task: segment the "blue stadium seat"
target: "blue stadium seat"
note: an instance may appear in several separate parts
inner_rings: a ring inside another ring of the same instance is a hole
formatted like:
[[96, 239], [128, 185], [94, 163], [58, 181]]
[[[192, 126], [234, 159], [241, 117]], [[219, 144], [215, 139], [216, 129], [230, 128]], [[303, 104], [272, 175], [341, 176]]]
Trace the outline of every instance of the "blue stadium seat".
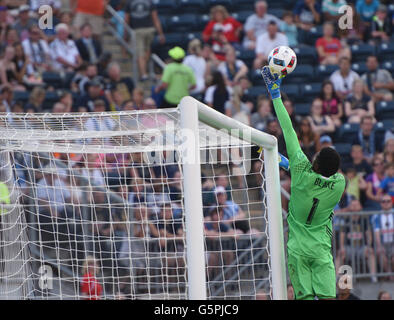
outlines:
[[197, 0], [179, 0], [178, 3], [178, 11], [184, 13], [202, 13], [207, 12], [206, 5], [205, 1]]
[[54, 104], [59, 101], [59, 97], [57, 93], [57, 92], [53, 91], [55, 92], [46, 92], [45, 99], [43, 103], [43, 109], [46, 110], [50, 110], [52, 109]]
[[235, 0], [237, 1], [233, 1], [233, 8], [234, 12], [245, 11], [254, 11], [254, 8], [255, 0]]
[[169, 32], [189, 32], [195, 30], [197, 25], [197, 16], [193, 14], [184, 14], [182, 15], [174, 15], [168, 18], [167, 18], [166, 22], [167, 24], [167, 28]]
[[366, 58], [370, 55], [375, 54], [375, 46], [374, 46], [367, 44], [355, 44], [351, 46], [352, 58], [353, 62], [365, 62]]
[[318, 38], [322, 37], [323, 33], [322, 30], [322, 26], [319, 26], [311, 28], [307, 38], [306, 44], [314, 46]]
[[321, 89], [321, 84], [319, 83], [309, 83], [305, 84], [301, 84], [301, 88], [300, 92], [301, 98], [304, 101], [308, 102], [312, 102], [312, 100], [318, 96], [319, 96]]
[[[223, 5], [228, 11], [232, 11], [232, 0], [206, 0], [208, 8], [210, 8], [217, 5]], [[236, 2], [235, 0], [234, 2]]]
[[[166, 40], [165, 44], [172, 47], [175, 46], [179, 46], [184, 47], [186, 43], [187, 45], [187, 40], [185, 34], [183, 33], [167, 33], [165, 34]], [[154, 49], [155, 50], [157, 46], [161, 46], [160, 41], [159, 43], [158, 35], [156, 35], [152, 45]]]
[[314, 70], [312, 66], [310, 65], [304, 65], [306, 64], [298, 65], [298, 63], [295, 69], [285, 80], [286, 83], [301, 83], [306, 81], [304, 80], [311, 81], [312, 78], [313, 80], [314, 74]]
[[387, 62], [383, 62], [380, 66], [385, 69], [392, 73], [394, 73], [394, 61], [385, 61]]
[[332, 73], [336, 71], [339, 67], [336, 65], [319, 65], [315, 70], [315, 76], [321, 81], [325, 80], [325, 79], [330, 77]]
[[297, 64], [304, 64], [313, 65], [317, 63], [318, 62], [317, 57], [317, 55], [315, 47], [311, 46], [303, 45], [299, 45], [299, 46], [292, 48], [296, 54], [297, 56]]
[[377, 54], [380, 60], [383, 61], [394, 60], [394, 43], [381, 43], [377, 48]]
[[186, 38], [188, 42], [189, 42], [194, 39], [200, 39], [200, 40], [202, 39], [202, 35], [201, 32], [191, 32], [187, 34], [186, 33]]
[[243, 24], [246, 22], [247, 18], [253, 14], [254, 12], [249, 10], [247, 11], [242, 11], [236, 12], [232, 14], [232, 17]]
[[174, 13], [177, 7], [177, 5], [176, 1], [172, 0], [153, 0], [153, 2], [156, 6], [159, 13], [160, 14], [169, 14]]
[[274, 16], [275, 16], [280, 19], [282, 19], [283, 13], [286, 11], [282, 8], [273, 8], [269, 7], [268, 12], [268, 13], [273, 15]]
[[43, 72], [42, 76], [43, 80], [44, 83], [48, 84], [48, 85], [58, 89], [63, 87], [63, 80], [59, 73], [57, 72], [45, 71], [47, 72]]
[[310, 115], [310, 111], [311, 105], [310, 103], [303, 103], [301, 104], [296, 104], [295, 107], [295, 113], [298, 115], [302, 116], [306, 116]]
[[359, 74], [360, 76], [367, 72], [368, 70], [365, 62], [357, 62], [352, 64], [351, 69]]
[[295, 84], [282, 84], [281, 89], [291, 100], [293, 100], [297, 101], [297, 99], [300, 95], [300, 93], [299, 86]]
[[253, 100], [256, 100], [259, 95], [263, 95], [267, 94], [267, 90], [265, 85], [263, 86], [255, 86], [250, 88], [246, 90], [245, 95]]
[[254, 86], [265, 86], [265, 83], [260, 73], [260, 70], [256, 70], [252, 68], [251, 67], [251, 71], [249, 73], [249, 80], [250, 78]]
[[359, 128], [359, 124], [353, 124], [345, 123], [347, 124], [343, 124], [337, 131], [337, 135], [338, 141], [350, 143], [357, 137], [358, 132]]
[[250, 50], [242, 49], [244, 50], [237, 51], [237, 58], [239, 58], [241, 60], [250, 68], [252, 67], [254, 59], [255, 59], [255, 52], [254, 50]]
[[[351, 150], [352, 145], [349, 143], [335, 143], [334, 146], [336, 150], [340, 155], [343, 158], [349, 158]], [[341, 159], [344, 160], [346, 159]]]
[[196, 30], [201, 31], [203, 31], [206, 26], [210, 20], [210, 16], [207, 14], [202, 14], [204, 15], [200, 15], [197, 17], [197, 21]]
[[394, 120], [394, 101], [387, 102], [385, 101], [381, 101], [383, 102], [379, 102], [376, 106], [376, 119], [380, 121], [390, 119]]
[[13, 100], [16, 101], [27, 102], [29, 98], [30, 94], [30, 92], [26, 91], [14, 91], [13, 94]]

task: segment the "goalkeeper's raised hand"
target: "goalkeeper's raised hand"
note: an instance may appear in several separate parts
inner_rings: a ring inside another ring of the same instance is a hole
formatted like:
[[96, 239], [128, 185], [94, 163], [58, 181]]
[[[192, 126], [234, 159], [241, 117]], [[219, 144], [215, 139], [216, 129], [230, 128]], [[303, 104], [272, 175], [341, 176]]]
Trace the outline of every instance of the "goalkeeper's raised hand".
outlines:
[[268, 66], [264, 66], [261, 71], [261, 74], [265, 82], [272, 99], [281, 98], [280, 89], [282, 79], [278, 77], [278, 75], [277, 74], [273, 75], [270, 70]]

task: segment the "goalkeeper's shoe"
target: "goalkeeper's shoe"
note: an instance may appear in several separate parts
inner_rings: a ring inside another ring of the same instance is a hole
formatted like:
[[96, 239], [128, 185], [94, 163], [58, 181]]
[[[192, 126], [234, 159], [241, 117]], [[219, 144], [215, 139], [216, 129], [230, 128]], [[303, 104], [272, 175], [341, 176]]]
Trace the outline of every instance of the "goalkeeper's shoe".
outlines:
[[281, 98], [280, 89], [282, 79], [276, 74], [272, 74], [268, 66], [264, 66], [261, 70], [261, 74], [265, 82], [272, 99]]

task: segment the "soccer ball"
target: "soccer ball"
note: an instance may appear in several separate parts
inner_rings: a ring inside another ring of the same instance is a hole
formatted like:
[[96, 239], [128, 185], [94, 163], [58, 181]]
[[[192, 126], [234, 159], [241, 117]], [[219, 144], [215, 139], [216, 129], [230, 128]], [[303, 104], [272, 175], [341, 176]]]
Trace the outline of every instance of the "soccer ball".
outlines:
[[278, 76], [282, 78], [286, 76], [291, 73], [295, 69], [297, 62], [297, 57], [294, 51], [290, 48], [286, 46], [280, 46], [273, 49], [270, 53], [268, 57], [268, 65], [272, 74], [278, 74]]

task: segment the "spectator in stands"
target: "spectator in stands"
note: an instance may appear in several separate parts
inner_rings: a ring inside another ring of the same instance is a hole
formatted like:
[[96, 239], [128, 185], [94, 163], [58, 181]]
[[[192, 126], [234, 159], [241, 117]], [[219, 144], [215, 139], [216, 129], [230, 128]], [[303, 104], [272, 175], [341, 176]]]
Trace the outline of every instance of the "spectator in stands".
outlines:
[[318, 24], [320, 23], [321, 19], [321, 7], [319, 2], [314, 0], [298, 0], [295, 5], [293, 12], [295, 16], [296, 25], [300, 29], [299, 36], [299, 42], [305, 43], [309, 35], [309, 31]]
[[320, 64], [325, 65], [337, 65], [339, 61], [340, 54], [342, 49], [341, 41], [333, 35], [335, 31], [334, 26], [331, 22], [326, 22], [323, 26], [323, 36], [316, 41], [316, 48], [319, 58]]
[[283, 102], [284, 106], [290, 117], [291, 123], [292, 121], [293, 128], [298, 129], [300, 120], [301, 120], [301, 116], [296, 114], [292, 101], [289, 99], [284, 99]]
[[81, 65], [82, 61], [77, 48], [73, 40], [68, 39], [69, 33], [69, 27], [65, 24], [58, 24], [55, 29], [56, 31], [56, 38], [50, 45], [50, 52], [52, 57], [53, 63], [53, 68], [58, 71], [74, 71]]
[[372, 275], [371, 279], [373, 282], [377, 282], [376, 275], [376, 258], [372, 247], [373, 239], [368, 217], [361, 216], [360, 213], [363, 209], [359, 200], [352, 200], [350, 205], [349, 212], [353, 213], [351, 216], [344, 219], [344, 224], [341, 229], [340, 234], [340, 248], [337, 256], [338, 264], [336, 265], [342, 265], [354, 261], [356, 262], [352, 267], [355, 272], [361, 273], [360, 267], [364, 265], [364, 261], [367, 260], [370, 274]]
[[120, 93], [122, 102], [132, 99], [132, 94], [135, 87], [134, 81], [129, 76], [121, 77], [121, 67], [117, 62], [113, 62], [109, 64], [107, 71], [108, 77], [106, 78], [106, 82], [105, 86], [106, 96], [109, 102], [112, 102], [114, 99], [113, 92], [111, 95], [111, 91], [115, 90]]
[[351, 93], [347, 99], [345, 103], [345, 114], [347, 118], [347, 123], [360, 123], [362, 118], [366, 116], [372, 117], [374, 123], [375, 120], [374, 118], [375, 112], [375, 106], [373, 100], [369, 96], [365, 94], [364, 89], [364, 82], [360, 79], [358, 79], [353, 82], [353, 89]]
[[379, 67], [378, 58], [374, 55], [372, 55], [367, 58], [366, 64], [368, 71], [361, 77], [365, 85], [364, 89], [367, 95], [371, 96], [375, 102], [384, 101], [393, 101], [393, 95], [392, 91], [394, 91], [394, 81], [390, 72], [386, 70]]
[[82, 297], [86, 300], [100, 300], [103, 293], [103, 288], [102, 284], [98, 281], [97, 276], [99, 273], [99, 266], [97, 260], [92, 256], [88, 256], [84, 262], [82, 269], [82, 274], [81, 291]]
[[45, 100], [46, 93], [45, 89], [39, 86], [37, 86], [31, 91], [28, 102], [25, 106], [25, 111], [32, 110], [36, 113], [41, 112], [43, 112], [43, 104]]
[[[151, 46], [154, 36], [156, 30], [158, 34], [160, 44], [165, 44], [165, 36], [163, 32], [161, 24], [156, 7], [153, 1], [149, 0], [146, 1], [132, 0], [126, 5], [125, 12], [125, 21], [136, 33], [136, 48], [135, 48], [138, 59], [139, 76], [142, 81], [148, 80], [148, 74], [147, 65], [150, 58]], [[127, 40], [127, 33], [125, 33], [125, 37]]]
[[28, 37], [22, 43], [23, 49], [25, 54], [28, 58], [30, 63], [27, 69], [27, 72], [30, 77], [37, 73], [41, 73], [44, 71], [50, 70], [51, 59], [49, 46], [45, 39], [42, 38], [42, 33], [37, 25], [34, 25], [29, 28], [29, 32]]
[[362, 20], [367, 27], [371, 24], [373, 17], [379, 6], [379, 0], [357, 0], [356, 7], [357, 12], [360, 14]]
[[381, 197], [380, 203], [382, 212], [384, 213], [373, 215], [373, 226], [376, 251], [377, 253], [378, 263], [380, 266], [382, 271], [386, 273], [393, 272], [394, 268], [394, 216], [393, 203], [390, 195], [386, 194]]
[[351, 70], [351, 65], [349, 57], [341, 57], [339, 60], [339, 65], [340, 69], [334, 72], [330, 77], [330, 79], [334, 86], [335, 91], [338, 97], [342, 100], [346, 99], [350, 94], [353, 88], [354, 81], [359, 79], [359, 75], [355, 71]]
[[225, 112], [225, 106], [226, 102], [230, 100], [233, 91], [231, 87], [226, 85], [224, 78], [221, 72], [217, 71], [213, 73], [213, 77], [211, 86], [207, 88], [204, 100], [206, 104], [218, 111], [224, 114]]
[[218, 207], [223, 209], [223, 217], [222, 221], [227, 224], [230, 228], [241, 231], [244, 233], [248, 233], [251, 231], [248, 222], [245, 220], [246, 216], [244, 212], [239, 205], [232, 201], [227, 199], [227, 194], [226, 189], [222, 186], [217, 186], [214, 191], [217, 198], [217, 203]]
[[1, 44], [1, 48], [4, 48], [8, 46], [12, 46], [16, 43], [19, 42], [20, 38], [16, 30], [11, 28], [9, 28], [6, 33], [6, 37], [5, 42]]
[[251, 110], [250, 105], [246, 103], [241, 100], [242, 96], [242, 88], [239, 86], [235, 86], [233, 89], [233, 93], [230, 99], [230, 100], [225, 103], [225, 114], [230, 117], [239, 121], [245, 124], [250, 125], [250, 118]]
[[78, 81], [78, 92], [82, 95], [86, 94], [88, 90], [89, 83], [94, 80], [100, 82], [103, 87], [104, 85], [104, 80], [102, 77], [98, 76], [98, 70], [96, 65], [94, 64], [86, 64], [86, 69], [83, 76]]
[[385, 291], [380, 291], [378, 295], [378, 298], [376, 299], [381, 300], [392, 300], [391, 294], [389, 292]]
[[144, 91], [141, 87], [137, 87], [133, 89], [131, 99], [133, 103], [133, 106], [134, 110], [141, 110], [143, 109], [144, 99]]
[[280, 26], [280, 31], [284, 33], [286, 35], [290, 47], [293, 47], [298, 45], [298, 30], [294, 20], [294, 14], [290, 11], [288, 11], [284, 13], [282, 19], [284, 20], [279, 24]]
[[331, 118], [335, 125], [337, 127], [341, 126], [342, 122], [341, 119], [343, 116], [343, 108], [342, 104], [335, 91], [332, 82], [329, 80], [325, 80], [322, 85], [322, 88], [319, 96], [322, 101], [323, 105], [323, 115], [327, 115]]
[[164, 69], [163, 74], [160, 85], [156, 87], [155, 92], [158, 93], [165, 88], [164, 100], [161, 107], [168, 108], [177, 107], [182, 98], [189, 95], [191, 90], [195, 89], [196, 85], [196, 80], [194, 76], [193, 72], [191, 68], [183, 64], [183, 60], [185, 56], [185, 53], [183, 49], [177, 46], [168, 51], [168, 55], [172, 58], [173, 62], [167, 65]]
[[15, 50], [13, 46], [7, 46], [4, 53], [0, 61], [0, 77], [2, 85], [11, 85], [15, 91], [24, 91], [25, 89], [23, 84], [19, 83], [20, 79], [18, 78], [18, 74], [15, 62], [14, 63], [15, 54]]
[[288, 46], [288, 40], [286, 36], [278, 31], [278, 25], [275, 21], [271, 20], [268, 25], [267, 32], [258, 36], [256, 43], [255, 54], [256, 52], [256, 58], [254, 62], [254, 68], [257, 69], [261, 68], [266, 62], [269, 54], [275, 47], [280, 46]]
[[350, 154], [351, 158], [351, 162], [344, 162], [342, 166], [342, 170], [345, 171], [350, 167], [351, 167], [355, 168], [357, 172], [361, 174], [363, 177], [368, 175], [372, 173], [372, 169], [371, 167], [365, 158], [363, 153], [363, 149], [361, 145], [357, 144], [353, 144], [351, 150]]
[[328, 21], [337, 22], [341, 15], [342, 14], [338, 11], [342, 6], [347, 5], [347, 4], [346, 0], [323, 0], [322, 3], [322, 10], [323, 16], [325, 21]]
[[376, 13], [373, 17], [369, 31], [367, 35], [367, 40], [369, 39], [372, 44], [378, 44], [384, 42], [389, 42], [392, 31], [392, 18], [388, 16], [387, 7], [381, 3], [378, 8]]
[[352, 293], [352, 289], [350, 289], [347, 285], [348, 280], [347, 278], [343, 281], [345, 286], [340, 286], [339, 283], [340, 283], [338, 280], [337, 285], [337, 300], [362, 300], [354, 294]]
[[95, 65], [100, 59], [102, 52], [101, 42], [92, 37], [92, 26], [88, 23], [84, 23], [80, 28], [81, 37], [76, 41], [76, 45], [80, 54], [82, 60]]
[[[97, 116], [88, 118], [85, 124], [85, 130], [92, 131], [111, 131], [115, 126], [115, 122], [111, 117], [107, 116]], [[99, 99], [98, 99], [94, 101], [94, 107], [93, 112], [97, 113], [101, 113], [106, 111], [106, 105], [104, 101]]]
[[343, 29], [339, 28], [338, 32], [340, 39], [345, 39], [348, 44], [355, 43], [359, 43], [363, 41], [364, 35], [364, 24], [356, 8], [354, 3], [348, 3], [348, 6], [351, 8], [352, 12], [352, 16], [353, 24], [352, 28], [345, 28]]
[[4, 43], [4, 42], [6, 39], [6, 33], [7, 31], [13, 23], [13, 19], [11, 15], [8, 10], [7, 6], [3, 5], [0, 5], [0, 43]]
[[382, 195], [383, 193], [387, 193], [392, 199], [393, 204], [394, 202], [394, 162], [390, 162], [385, 165], [385, 177], [382, 181], [379, 187], [378, 191], [378, 195]]
[[331, 137], [327, 135], [324, 135], [320, 137], [320, 144], [322, 149], [328, 147], [335, 148], [332, 142], [332, 141]]
[[18, 42], [14, 44], [15, 56], [13, 60], [15, 64], [16, 68], [16, 77], [18, 80], [19, 84], [23, 84], [24, 83], [27, 70], [29, 63], [28, 57], [25, 54], [21, 43], [19, 42]]
[[232, 200], [231, 187], [229, 183], [229, 178], [228, 176], [223, 174], [218, 174], [220, 175], [215, 176], [214, 182], [211, 188], [207, 188], [207, 190], [203, 190], [203, 200], [204, 206], [209, 206], [215, 204], [217, 201], [217, 195], [215, 191], [217, 187], [222, 187], [226, 190], [227, 196], [226, 194], [228, 200]]
[[328, 115], [324, 115], [323, 112], [323, 103], [321, 99], [319, 98], [315, 98], [312, 103], [310, 116], [308, 118], [311, 124], [311, 126], [312, 130], [320, 135], [329, 134], [334, 132], [335, 130], [335, 125], [334, 123]]
[[210, 84], [212, 80], [212, 73], [217, 70], [218, 65], [223, 61], [224, 61], [224, 56], [219, 60], [215, 52], [210, 44], [206, 43], [203, 44], [202, 52], [202, 56], [205, 60], [206, 62], [206, 68], [205, 79], [206, 85]]
[[[221, 207], [212, 206], [210, 209], [204, 223], [204, 234], [208, 241], [215, 241], [213, 242], [224, 240], [223, 236], [224, 237], [235, 237], [241, 232], [232, 228], [226, 223], [223, 222], [225, 218], [224, 215], [224, 209]], [[233, 251], [229, 250], [220, 250], [216, 251], [208, 249], [207, 254], [208, 275], [208, 279], [214, 279], [217, 274], [219, 269], [223, 268], [231, 264], [234, 259], [234, 255]]]
[[287, 299], [289, 300], [293, 300], [295, 299], [294, 290], [293, 286], [289, 283], [287, 286]]
[[68, 10], [63, 10], [65, 11], [60, 12], [59, 17], [59, 24], [62, 23], [67, 25], [69, 29], [70, 34], [69, 37], [71, 39], [76, 40], [81, 36], [80, 31], [80, 27], [79, 29], [75, 26], [73, 24], [73, 17], [72, 12]]
[[[71, 0], [70, 4], [70, 8], [74, 15], [74, 27], [79, 31], [82, 25], [88, 23], [92, 26], [92, 30], [95, 37], [99, 38], [102, 36], [104, 25], [103, 26], [104, 21], [103, 16], [106, 10], [107, 0]], [[79, 38], [77, 33], [74, 37]]]
[[353, 140], [353, 144], [357, 144], [361, 146], [364, 155], [369, 162], [372, 160], [373, 155], [377, 152], [382, 152], [383, 148], [382, 141], [375, 133], [374, 128], [374, 119], [371, 115], [366, 115], [361, 118], [360, 129], [357, 137]]
[[13, 111], [14, 99], [14, 95], [13, 93], [14, 91], [12, 86], [6, 84], [1, 86], [0, 94], [1, 98], [1, 103], [5, 109], [6, 110], [5, 112], [9, 113]]
[[373, 172], [367, 176], [365, 180], [367, 184], [366, 194], [367, 200], [364, 206], [372, 209], [379, 210], [380, 208], [379, 203], [381, 198], [378, 194], [378, 189], [381, 183], [385, 177], [384, 163], [382, 155], [374, 155], [372, 160], [372, 164]]
[[93, 79], [93, 80], [89, 82], [88, 86], [87, 93], [81, 96], [78, 100], [76, 104], [77, 108], [81, 107], [85, 107], [87, 109], [84, 111], [88, 111], [90, 112], [94, 110], [94, 101], [99, 99], [104, 101], [106, 108], [104, 111], [109, 109], [109, 104], [105, 96], [102, 92], [102, 86], [101, 82], [97, 79]]
[[266, 126], [264, 131], [267, 133], [276, 137], [278, 141], [278, 152], [285, 156], [287, 155], [286, 147], [283, 134], [278, 121], [277, 118], [271, 118], [267, 120]]
[[73, 97], [71, 93], [67, 91], [63, 91], [65, 92], [60, 93], [59, 98], [59, 102], [61, 102], [65, 107], [66, 113], [70, 113], [72, 111], [73, 107]]
[[52, 114], [62, 114], [66, 113], [66, 107], [63, 103], [59, 102], [58, 102], [54, 104], [51, 111]]
[[30, 7], [27, 5], [23, 5], [19, 7], [18, 14], [18, 18], [13, 26], [13, 29], [15, 29], [19, 35], [21, 41], [25, 40], [28, 36], [29, 35], [29, 31], [32, 26], [37, 24], [37, 20], [29, 16], [30, 11]]
[[349, 167], [345, 170], [345, 174], [346, 180], [348, 184], [347, 189], [347, 193], [357, 200], [360, 200], [360, 202], [364, 202], [366, 189], [367, 189], [367, 184], [364, 179], [361, 173], [358, 173], [354, 167]]
[[234, 46], [239, 46], [240, 36], [242, 29], [242, 24], [232, 17], [229, 14], [226, 8], [222, 5], [218, 5], [211, 8], [211, 19], [206, 26], [203, 31], [202, 35], [203, 41], [208, 42], [215, 36], [214, 33], [215, 26], [222, 26], [223, 34], [227, 41]]
[[188, 51], [189, 55], [186, 56], [183, 62], [186, 66], [190, 67], [193, 71], [196, 79], [196, 85], [195, 89], [191, 90], [191, 94], [202, 94], [205, 89], [205, 80], [207, 72], [207, 63], [202, 54], [202, 50], [201, 41], [198, 39], [194, 39], [189, 42], [188, 47]]
[[212, 33], [210, 37], [207, 41], [206, 43], [209, 45], [213, 52], [218, 62], [225, 61], [225, 47], [230, 44], [224, 33], [224, 27], [222, 24], [216, 23], [212, 29]]
[[245, 23], [244, 28], [245, 34], [243, 43], [243, 47], [250, 50], [255, 50], [256, 46], [256, 41], [258, 37], [268, 31], [268, 23], [271, 21], [275, 21], [280, 25], [280, 20], [276, 17], [272, 15], [267, 13], [268, 5], [266, 1], [260, 1], [255, 1], [255, 13], [248, 17]]
[[236, 53], [234, 47], [228, 44], [225, 49], [226, 54], [225, 57], [225, 61], [219, 64], [218, 69], [223, 75], [227, 85], [232, 87], [239, 83], [239, 81], [242, 77], [246, 76], [248, 72], [248, 68], [244, 62], [236, 57]]
[[302, 149], [305, 154], [308, 158], [310, 160], [312, 160], [315, 154], [321, 149], [320, 144], [320, 136], [317, 132], [313, 132], [311, 124], [307, 117], [306, 117], [301, 120], [297, 135]]
[[392, 132], [387, 130], [385, 140], [385, 145], [383, 153], [383, 155], [385, 163], [387, 163], [394, 162], [394, 137], [389, 138], [391, 137], [387, 134], [388, 133]]

